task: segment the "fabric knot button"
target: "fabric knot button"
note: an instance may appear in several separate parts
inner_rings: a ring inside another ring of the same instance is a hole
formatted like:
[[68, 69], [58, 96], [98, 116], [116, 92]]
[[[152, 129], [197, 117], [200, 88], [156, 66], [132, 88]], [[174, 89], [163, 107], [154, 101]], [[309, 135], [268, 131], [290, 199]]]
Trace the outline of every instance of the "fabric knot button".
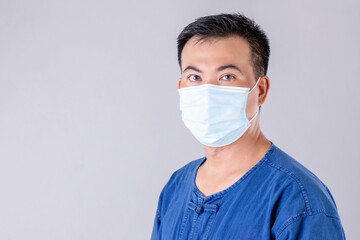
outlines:
[[197, 206], [195, 209], [196, 212], [199, 213], [203, 212], [203, 207], [201, 206]]

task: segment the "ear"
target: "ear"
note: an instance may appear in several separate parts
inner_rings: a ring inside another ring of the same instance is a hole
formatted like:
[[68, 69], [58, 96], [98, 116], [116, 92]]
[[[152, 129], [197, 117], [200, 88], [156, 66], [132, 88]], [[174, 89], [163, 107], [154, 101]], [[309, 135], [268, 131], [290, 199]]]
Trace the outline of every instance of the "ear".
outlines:
[[178, 83], [178, 89], [182, 88], [181, 87], [181, 78], [179, 78]]
[[258, 101], [258, 105], [261, 106], [265, 101], [268, 94], [268, 93], [270, 86], [270, 80], [268, 76], [262, 76], [260, 80], [259, 81], [258, 85], [259, 89]]

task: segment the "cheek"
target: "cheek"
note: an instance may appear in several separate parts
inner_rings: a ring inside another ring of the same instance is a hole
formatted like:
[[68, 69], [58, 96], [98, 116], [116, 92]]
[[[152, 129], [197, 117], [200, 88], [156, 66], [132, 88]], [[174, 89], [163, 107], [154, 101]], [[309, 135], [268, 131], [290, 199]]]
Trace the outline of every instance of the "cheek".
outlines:
[[180, 84], [180, 86], [181, 88], [189, 86], [188, 85], [186, 79], [181, 79]]
[[179, 82], [179, 85], [181, 88], [186, 87], [188, 86], [187, 79], [185, 78], [181, 78]]
[[251, 114], [250, 115], [254, 113], [255, 110], [256, 112], [257, 104], [257, 91], [255, 90], [253, 90], [248, 96], [247, 100], [246, 109], [247, 114]]

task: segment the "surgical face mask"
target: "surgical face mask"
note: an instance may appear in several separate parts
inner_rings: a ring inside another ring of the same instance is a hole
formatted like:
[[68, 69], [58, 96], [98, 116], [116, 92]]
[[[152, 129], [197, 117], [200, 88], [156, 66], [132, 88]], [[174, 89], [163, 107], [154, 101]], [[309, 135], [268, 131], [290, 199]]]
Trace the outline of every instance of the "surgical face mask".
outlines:
[[206, 84], [178, 89], [180, 97], [180, 109], [182, 113], [182, 119], [185, 125], [192, 133], [198, 141], [204, 145], [212, 147], [221, 147], [233, 143], [243, 135], [250, 126], [252, 121], [258, 113], [259, 109], [257, 111], [250, 121], [247, 119], [245, 110], [248, 96], [257, 85], [260, 79], [260, 76], [255, 85], [252, 89], [243, 87], [223, 86], [210, 84]]

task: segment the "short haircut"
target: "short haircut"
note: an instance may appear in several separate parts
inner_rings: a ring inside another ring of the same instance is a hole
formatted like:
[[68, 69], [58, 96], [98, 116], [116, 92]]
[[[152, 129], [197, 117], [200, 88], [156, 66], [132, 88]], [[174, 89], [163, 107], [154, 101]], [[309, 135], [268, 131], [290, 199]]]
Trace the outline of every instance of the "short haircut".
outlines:
[[256, 79], [265, 74], [266, 76], [270, 52], [269, 41], [264, 31], [254, 21], [239, 13], [235, 13], [233, 14], [221, 14], [202, 17], [198, 18], [193, 22], [186, 26], [180, 34], [177, 39], [178, 57], [178, 61], [181, 69], [181, 54], [186, 43], [194, 36], [198, 36], [200, 37], [199, 41], [215, 37], [219, 38], [228, 37], [232, 35], [236, 35], [241, 37], [249, 42], [251, 54], [250, 59], [255, 78]]

